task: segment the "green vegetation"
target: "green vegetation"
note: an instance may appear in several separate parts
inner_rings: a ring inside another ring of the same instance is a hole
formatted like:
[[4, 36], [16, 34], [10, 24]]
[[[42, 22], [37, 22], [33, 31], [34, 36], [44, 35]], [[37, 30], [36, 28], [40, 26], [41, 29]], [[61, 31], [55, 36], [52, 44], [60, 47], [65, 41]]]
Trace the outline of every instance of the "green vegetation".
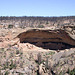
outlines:
[[75, 75], [75, 68], [72, 70], [68, 69], [68, 72], [66, 72], [70, 75]]
[[56, 53], [54, 52], [50, 52], [45, 55], [52, 55]]
[[19, 75], [25, 75], [23, 73], [19, 73]]
[[8, 63], [10, 62], [6, 62], [6, 64], [4, 64], [4, 68], [2, 69], [8, 69], [9, 67], [10, 70], [14, 68], [16, 68], [16, 63], [15, 65], [11, 59], [11, 64]]
[[7, 70], [4, 75], [9, 75], [9, 72]]
[[47, 20], [46, 24], [49, 24]]
[[41, 64], [42, 60], [41, 58], [41, 54], [39, 52], [37, 56], [38, 64]]
[[9, 69], [10, 67], [10, 70], [14, 68], [16, 68], [16, 63], [15, 65], [11, 59], [11, 63]]
[[16, 50], [16, 54], [19, 54], [19, 50]]
[[46, 61], [46, 66], [45, 64], [46, 69], [49, 69], [48, 58], [47, 56]]
[[34, 25], [30, 25], [31, 28], [34, 28]]
[[8, 25], [8, 28], [13, 28], [13, 25], [9, 24], [11, 25]]
[[58, 74], [60, 75], [64, 75], [62, 71]]
[[44, 25], [38, 25], [38, 28], [44, 28]]
[[0, 52], [3, 52], [4, 50], [4, 48], [0, 48]]

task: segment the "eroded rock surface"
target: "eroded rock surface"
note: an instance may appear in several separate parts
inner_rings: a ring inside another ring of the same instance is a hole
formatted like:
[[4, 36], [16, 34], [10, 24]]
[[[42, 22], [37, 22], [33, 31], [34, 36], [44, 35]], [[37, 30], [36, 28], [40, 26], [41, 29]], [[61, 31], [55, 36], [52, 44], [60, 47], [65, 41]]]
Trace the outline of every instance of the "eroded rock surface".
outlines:
[[17, 36], [20, 40], [20, 43], [30, 43], [36, 45], [36, 46], [50, 49], [63, 49], [73, 47], [75, 47], [75, 39], [74, 39], [71, 37], [75, 35], [73, 35], [64, 29], [51, 30], [47, 29], [32, 29], [30, 30], [29, 30], [25, 32], [21, 33]]
[[[63, 49], [68, 49], [74, 47], [75, 47], [75, 26], [64, 26], [63, 28], [59, 29], [54, 29], [54, 30], [50, 28], [51, 29], [45, 29], [47, 28], [43, 29], [28, 29], [22, 30], [24, 29], [20, 30], [22, 29], [18, 29], [19, 31], [14, 30], [16, 29], [12, 30], [11, 28], [10, 32], [8, 29], [5, 33], [6, 34], [3, 34], [4, 30], [1, 31], [1, 35], [2, 35], [0, 38], [0, 47], [7, 47], [9, 45], [13, 46], [14, 45], [20, 44], [21, 43], [22, 44], [29, 43], [39, 47], [41, 47], [45, 49], [52, 49], [56, 50]], [[19, 32], [20, 31], [22, 32]]]

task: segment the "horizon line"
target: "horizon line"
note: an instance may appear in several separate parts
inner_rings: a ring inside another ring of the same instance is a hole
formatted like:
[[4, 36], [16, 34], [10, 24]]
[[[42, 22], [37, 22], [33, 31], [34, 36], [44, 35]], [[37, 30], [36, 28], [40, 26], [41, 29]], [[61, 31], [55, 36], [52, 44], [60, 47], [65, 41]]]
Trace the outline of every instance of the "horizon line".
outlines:
[[0, 16], [1, 17], [74, 17], [75, 15], [72, 15], [68, 16], [70, 15], [66, 16], [28, 16], [24, 15], [26, 16]]

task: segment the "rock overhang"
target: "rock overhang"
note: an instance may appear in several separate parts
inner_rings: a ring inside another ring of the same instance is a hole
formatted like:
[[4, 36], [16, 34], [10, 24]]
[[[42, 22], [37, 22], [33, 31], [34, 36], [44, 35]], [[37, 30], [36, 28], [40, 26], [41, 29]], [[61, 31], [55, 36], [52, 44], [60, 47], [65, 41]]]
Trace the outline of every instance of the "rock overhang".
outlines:
[[40, 47], [54, 49], [64, 49], [65, 47], [69, 48], [70, 47], [75, 47], [75, 41], [70, 35], [68, 32], [62, 29], [53, 30], [47, 29], [32, 29], [28, 30], [19, 34], [17, 37], [18, 37], [21, 43], [30, 43]]

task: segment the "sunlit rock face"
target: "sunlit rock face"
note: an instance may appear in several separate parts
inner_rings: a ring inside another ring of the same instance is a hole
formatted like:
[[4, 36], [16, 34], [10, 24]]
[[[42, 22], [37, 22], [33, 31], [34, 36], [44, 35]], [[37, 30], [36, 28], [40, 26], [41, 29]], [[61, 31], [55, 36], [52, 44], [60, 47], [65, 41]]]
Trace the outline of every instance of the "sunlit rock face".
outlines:
[[36, 46], [48, 49], [52, 49], [57, 50], [62, 49], [66, 49], [70, 48], [75, 47], [75, 40], [69, 36], [69, 32], [68, 34], [65, 30], [58, 29], [60, 30], [53, 30], [39, 29], [33, 29], [29, 30], [25, 32], [21, 33], [17, 36], [20, 40], [20, 43], [30, 43], [36, 45]]

